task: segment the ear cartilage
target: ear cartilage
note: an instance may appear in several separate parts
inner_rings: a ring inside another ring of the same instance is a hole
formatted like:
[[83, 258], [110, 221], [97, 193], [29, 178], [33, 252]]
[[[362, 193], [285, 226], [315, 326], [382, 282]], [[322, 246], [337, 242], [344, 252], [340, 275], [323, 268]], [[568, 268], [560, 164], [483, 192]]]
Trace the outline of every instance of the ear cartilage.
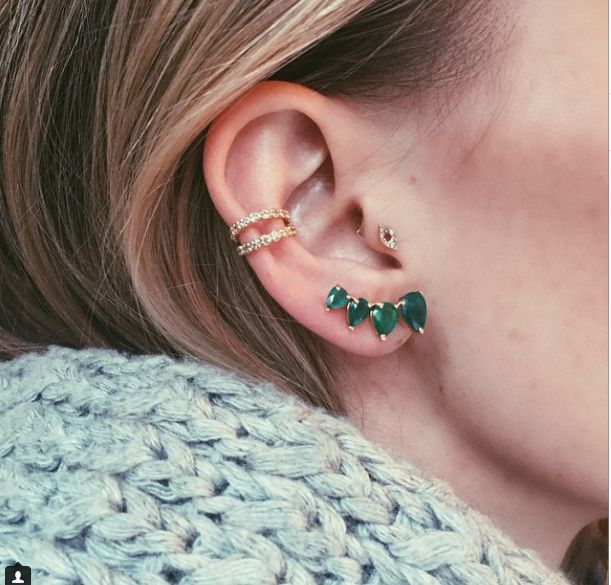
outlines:
[[285, 227], [280, 229], [274, 230], [257, 238], [243, 244], [237, 245], [237, 251], [239, 255], [244, 255], [259, 249], [283, 238], [292, 236], [296, 234], [296, 226], [290, 222], [290, 213], [288, 210], [279, 208], [271, 208], [255, 212], [239, 219], [230, 226], [230, 237], [232, 241], [238, 241], [237, 237], [240, 231], [251, 224], [264, 219], [277, 218], [284, 219]]
[[426, 301], [422, 292], [418, 291], [409, 292], [401, 297], [396, 303], [386, 302], [371, 303], [362, 297], [356, 297], [349, 294], [346, 289], [337, 284], [330, 289], [326, 299], [325, 306], [326, 311], [346, 308], [346, 321], [349, 329], [352, 330], [369, 316], [370, 321], [380, 340], [384, 342], [399, 322], [399, 316], [413, 330], [420, 334], [424, 333], [427, 311]]

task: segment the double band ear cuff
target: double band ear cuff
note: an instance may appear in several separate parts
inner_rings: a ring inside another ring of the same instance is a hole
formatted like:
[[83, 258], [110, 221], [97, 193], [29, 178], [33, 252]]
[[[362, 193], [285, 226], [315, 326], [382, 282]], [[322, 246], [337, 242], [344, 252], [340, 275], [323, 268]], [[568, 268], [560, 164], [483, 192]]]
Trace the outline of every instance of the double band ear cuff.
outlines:
[[425, 299], [421, 291], [409, 292], [401, 297], [396, 303], [386, 302], [371, 303], [363, 297], [354, 297], [337, 283], [329, 292], [326, 299], [325, 307], [327, 311], [334, 309], [346, 308], [346, 316], [348, 328], [352, 330], [368, 317], [380, 340], [385, 341], [387, 337], [394, 329], [399, 321], [399, 316], [413, 330], [420, 334], [424, 333], [427, 309]]
[[238, 220], [230, 226], [230, 239], [237, 242], [239, 232], [249, 225], [258, 221], [271, 218], [280, 218], [284, 220], [285, 227], [270, 232], [243, 244], [237, 245], [237, 251], [239, 255], [243, 255], [247, 254], [281, 239], [282, 238], [292, 236], [296, 234], [296, 227], [290, 221], [290, 214], [288, 210], [279, 208], [272, 208], [254, 212]]

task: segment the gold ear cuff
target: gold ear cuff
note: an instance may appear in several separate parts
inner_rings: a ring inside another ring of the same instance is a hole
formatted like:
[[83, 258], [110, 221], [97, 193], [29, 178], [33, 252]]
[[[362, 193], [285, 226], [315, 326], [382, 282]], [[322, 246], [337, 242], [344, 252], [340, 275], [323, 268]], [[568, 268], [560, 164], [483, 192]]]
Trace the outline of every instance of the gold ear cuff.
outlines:
[[275, 218], [280, 218], [284, 220], [285, 227], [280, 229], [274, 230], [257, 238], [243, 244], [237, 246], [238, 255], [244, 255], [270, 244], [283, 238], [292, 236], [296, 234], [296, 227], [290, 221], [290, 214], [288, 210], [279, 208], [271, 208], [255, 212], [240, 219], [230, 226], [230, 236], [233, 241], [238, 241], [237, 237], [240, 231], [251, 224], [264, 219]]

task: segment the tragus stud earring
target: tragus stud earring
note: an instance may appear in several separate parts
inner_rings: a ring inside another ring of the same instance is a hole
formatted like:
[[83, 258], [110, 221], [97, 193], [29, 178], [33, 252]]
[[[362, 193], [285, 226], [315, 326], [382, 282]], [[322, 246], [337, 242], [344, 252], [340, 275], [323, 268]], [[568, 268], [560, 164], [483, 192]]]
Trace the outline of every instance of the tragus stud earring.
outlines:
[[379, 238], [382, 244], [387, 247], [394, 250], [397, 249], [397, 245], [398, 245], [394, 231], [390, 227], [378, 225]]
[[369, 316], [372, 325], [381, 341], [385, 341], [387, 337], [394, 329], [399, 321], [399, 315], [409, 327], [420, 334], [424, 333], [427, 311], [426, 301], [421, 291], [412, 291], [402, 296], [396, 303], [386, 302], [371, 303], [362, 297], [354, 297], [338, 284], [329, 290], [326, 300], [326, 310], [346, 308], [347, 323], [349, 330], [354, 330], [355, 327]]

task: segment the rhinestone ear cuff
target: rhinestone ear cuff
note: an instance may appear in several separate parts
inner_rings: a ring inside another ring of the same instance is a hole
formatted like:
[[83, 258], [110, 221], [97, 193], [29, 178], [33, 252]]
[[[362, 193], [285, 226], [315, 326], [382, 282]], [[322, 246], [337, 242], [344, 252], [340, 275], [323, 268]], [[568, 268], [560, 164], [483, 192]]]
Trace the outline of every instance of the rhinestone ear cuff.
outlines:
[[369, 317], [371, 323], [381, 341], [385, 341], [388, 335], [395, 329], [400, 317], [413, 330], [420, 334], [424, 333], [427, 309], [425, 299], [421, 291], [409, 292], [401, 297], [396, 303], [386, 302], [371, 303], [365, 298], [352, 296], [337, 283], [329, 292], [326, 299], [325, 307], [327, 311], [346, 308], [346, 319], [348, 328], [352, 330], [359, 324]]
[[254, 212], [238, 220], [229, 227], [231, 240], [238, 242], [238, 233], [249, 225], [263, 219], [280, 218], [284, 220], [285, 227], [280, 229], [274, 230], [250, 241], [237, 246], [237, 251], [239, 255], [245, 255], [260, 248], [271, 244], [285, 237], [289, 237], [296, 234], [296, 227], [290, 223], [290, 214], [288, 210], [279, 208], [272, 208]]

